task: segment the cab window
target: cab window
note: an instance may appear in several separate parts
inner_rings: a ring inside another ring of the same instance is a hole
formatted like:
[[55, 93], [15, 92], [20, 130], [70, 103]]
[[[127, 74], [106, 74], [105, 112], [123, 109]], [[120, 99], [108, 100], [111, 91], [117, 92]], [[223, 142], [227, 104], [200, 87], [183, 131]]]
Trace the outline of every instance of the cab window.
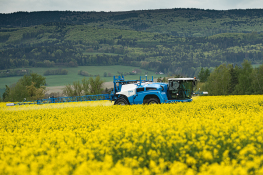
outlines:
[[153, 90], [157, 90], [157, 88], [151, 87], [146, 87], [146, 91]]
[[140, 92], [144, 91], [144, 88], [138, 88], [137, 87], [136, 92]]

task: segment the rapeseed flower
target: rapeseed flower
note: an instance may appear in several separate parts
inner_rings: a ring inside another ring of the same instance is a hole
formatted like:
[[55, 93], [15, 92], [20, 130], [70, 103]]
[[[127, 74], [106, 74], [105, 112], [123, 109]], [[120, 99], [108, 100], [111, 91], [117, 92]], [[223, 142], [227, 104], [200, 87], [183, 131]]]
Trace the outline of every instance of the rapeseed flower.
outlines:
[[196, 97], [193, 102], [187, 103], [148, 105], [115, 106], [110, 102], [106, 101], [92, 102], [81, 102], [54, 104], [19, 106], [7, 107], [4, 102], [0, 104], [0, 174], [124, 174], [224, 174], [263, 174], [263, 142], [262, 138], [263, 132], [263, 95], [254, 95], [252, 96], [236, 96]]

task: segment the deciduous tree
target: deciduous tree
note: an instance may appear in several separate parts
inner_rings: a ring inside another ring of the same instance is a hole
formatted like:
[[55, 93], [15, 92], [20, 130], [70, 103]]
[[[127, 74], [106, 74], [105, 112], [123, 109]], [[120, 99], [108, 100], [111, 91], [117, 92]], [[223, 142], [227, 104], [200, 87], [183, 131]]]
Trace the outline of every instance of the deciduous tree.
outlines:
[[11, 102], [17, 101], [21, 101], [25, 100], [25, 99], [29, 101], [43, 98], [45, 93], [45, 87], [44, 85], [46, 84], [45, 77], [42, 76], [35, 73], [31, 73], [30, 75], [25, 75], [15, 84], [14, 84], [11, 86], [10, 87], [6, 86], [5, 96], [4, 101], [13, 101]]
[[253, 68], [252, 67], [251, 62], [247, 61], [249, 60], [244, 60], [243, 64], [242, 62], [242, 67], [243, 68], [239, 69], [238, 76], [238, 85], [237, 83], [236, 88], [237, 94], [243, 95], [247, 94], [248, 95], [253, 93], [253, 89], [251, 85], [252, 79], [251, 75], [252, 73]]
[[228, 88], [230, 81], [230, 72], [229, 72], [226, 64], [222, 64], [213, 71], [208, 78], [207, 82], [205, 86], [207, 91], [208, 91], [210, 95], [227, 95], [228, 93]]
[[91, 91], [89, 91], [91, 95], [94, 95], [102, 93], [103, 89], [102, 87], [103, 81], [104, 80], [101, 80], [100, 76], [97, 76], [95, 79], [95, 80], [91, 77], [89, 78], [90, 90]]
[[88, 95], [92, 95], [101, 94], [103, 90], [102, 85], [104, 82], [105, 81], [101, 80], [100, 76], [97, 76], [94, 80], [91, 76], [88, 80], [84, 78], [81, 82], [79, 81], [77, 81], [73, 82], [73, 85], [70, 85], [70, 84], [66, 86], [65, 87], [63, 90], [63, 94], [69, 96], [77, 96]]

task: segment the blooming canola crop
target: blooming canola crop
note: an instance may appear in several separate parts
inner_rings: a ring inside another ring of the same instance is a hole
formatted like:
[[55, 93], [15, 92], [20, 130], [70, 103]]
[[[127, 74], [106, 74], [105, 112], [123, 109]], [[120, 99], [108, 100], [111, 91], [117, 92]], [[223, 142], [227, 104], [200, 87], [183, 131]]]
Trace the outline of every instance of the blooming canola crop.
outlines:
[[55, 104], [19, 106], [7, 107], [4, 103], [0, 103], [0, 174], [199, 174], [263, 174], [263, 95], [254, 95], [252, 96], [237, 96], [195, 97], [193, 102], [187, 103], [164, 104], [115, 106], [110, 102], [106, 101], [92, 102], [82, 102]]

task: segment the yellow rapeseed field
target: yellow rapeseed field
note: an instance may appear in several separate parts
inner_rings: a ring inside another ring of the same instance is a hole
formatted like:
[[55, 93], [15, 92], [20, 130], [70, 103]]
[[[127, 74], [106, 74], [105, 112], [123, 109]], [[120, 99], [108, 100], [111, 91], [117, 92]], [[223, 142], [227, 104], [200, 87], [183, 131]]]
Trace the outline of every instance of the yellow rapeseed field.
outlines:
[[117, 174], [185, 174], [189, 175], [196, 174], [220, 174], [224, 175], [231, 174], [263, 174], [263, 96], [258, 94], [253, 96], [195, 97], [194, 102], [187, 103], [147, 105], [113, 106], [111, 102], [106, 101], [20, 106], [6, 107], [5, 103], [0, 103], [0, 174]]

